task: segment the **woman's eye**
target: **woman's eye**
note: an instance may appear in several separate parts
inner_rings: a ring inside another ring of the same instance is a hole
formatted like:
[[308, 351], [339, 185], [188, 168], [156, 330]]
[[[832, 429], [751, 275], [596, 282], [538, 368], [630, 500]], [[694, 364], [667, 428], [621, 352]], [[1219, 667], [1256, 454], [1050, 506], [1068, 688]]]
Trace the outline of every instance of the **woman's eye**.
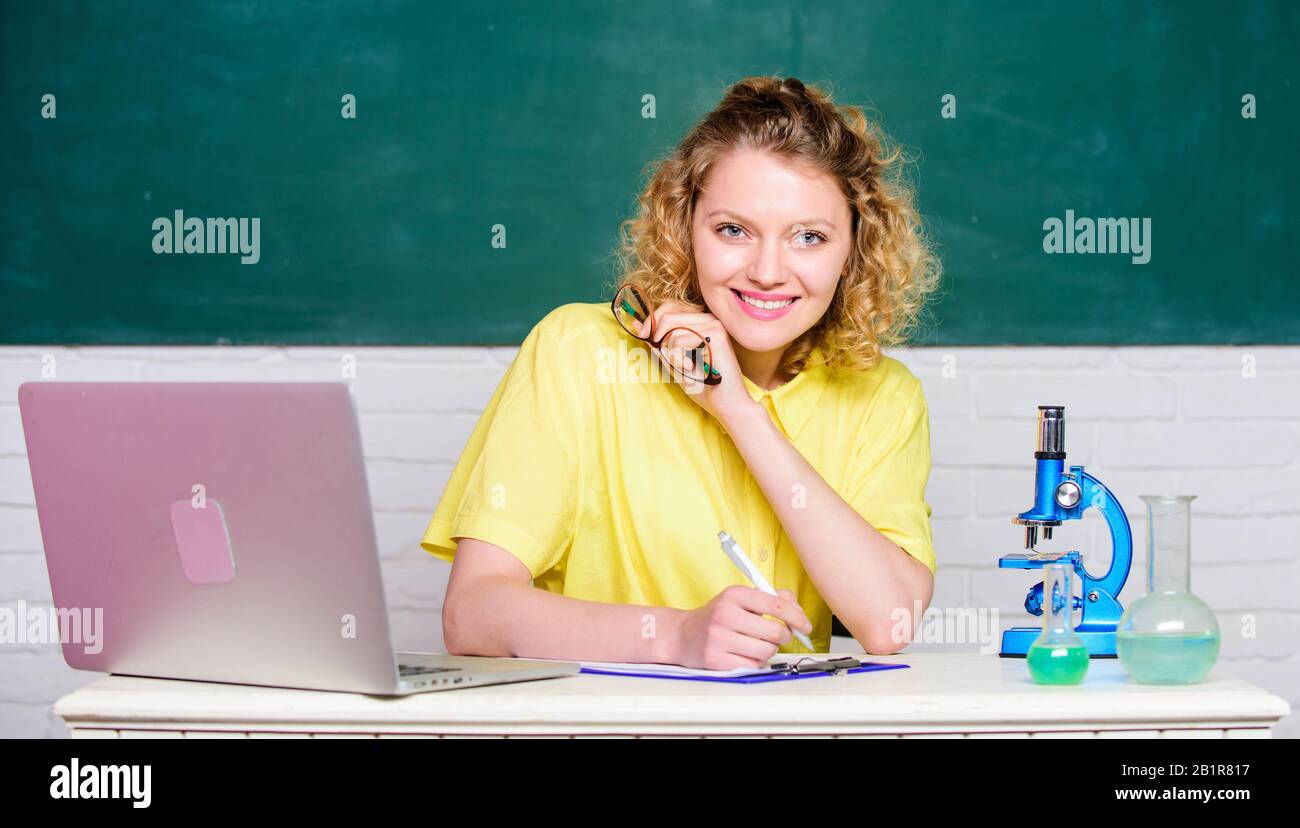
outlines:
[[723, 224], [719, 229], [723, 231], [725, 236], [728, 238], [739, 238], [739, 236], [726, 234], [726, 232], [729, 228], [733, 228], [743, 233], [743, 230], [736, 225], [732, 224]]
[[[821, 234], [815, 231], [801, 231], [798, 235], [812, 246], [818, 243], [817, 239], [821, 242], [826, 241], [825, 237]], [[807, 237], [812, 237], [812, 239], [808, 239]]]

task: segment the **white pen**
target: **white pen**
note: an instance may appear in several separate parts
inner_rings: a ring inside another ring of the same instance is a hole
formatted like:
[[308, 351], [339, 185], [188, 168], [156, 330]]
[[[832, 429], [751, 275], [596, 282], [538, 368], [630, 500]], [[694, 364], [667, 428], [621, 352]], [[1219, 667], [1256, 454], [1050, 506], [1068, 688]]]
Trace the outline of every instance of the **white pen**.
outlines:
[[[777, 592], [729, 534], [721, 530], [718, 535], [724, 552], [737, 568], [761, 591], [776, 597]], [[791, 627], [792, 634], [797, 640], [811, 651], [816, 653], [816, 649], [805, 634]]]

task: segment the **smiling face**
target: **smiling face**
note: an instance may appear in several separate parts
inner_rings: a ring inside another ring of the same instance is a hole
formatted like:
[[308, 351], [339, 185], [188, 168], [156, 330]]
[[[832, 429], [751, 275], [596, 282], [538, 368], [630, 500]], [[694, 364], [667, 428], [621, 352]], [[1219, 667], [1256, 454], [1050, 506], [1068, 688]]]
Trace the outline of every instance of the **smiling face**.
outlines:
[[759, 360], [774, 366], [788, 345], [816, 324], [828, 308], [851, 249], [851, 208], [833, 177], [798, 165], [771, 153], [745, 149], [726, 153], [712, 168], [694, 206], [692, 241], [701, 292], [710, 312], [719, 319], [734, 341], [740, 362]]

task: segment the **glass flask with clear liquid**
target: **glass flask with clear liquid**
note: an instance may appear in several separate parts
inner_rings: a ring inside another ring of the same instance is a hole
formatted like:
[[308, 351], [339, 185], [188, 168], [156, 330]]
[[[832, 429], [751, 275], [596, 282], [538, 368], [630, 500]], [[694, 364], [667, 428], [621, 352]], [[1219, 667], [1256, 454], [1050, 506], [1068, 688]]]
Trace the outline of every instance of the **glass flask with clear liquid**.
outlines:
[[1122, 615], [1117, 628], [1117, 655], [1128, 675], [1136, 682], [1146, 684], [1190, 684], [1202, 681], [1216, 662], [1220, 646], [1220, 635], [1216, 617], [1206, 604], [1190, 592], [1190, 505], [1194, 496], [1141, 496], [1147, 505], [1148, 593], [1128, 606]]
[[1043, 566], [1043, 631], [1027, 651], [1026, 660], [1031, 677], [1037, 684], [1068, 685], [1080, 683], [1089, 669], [1090, 658], [1086, 646], [1073, 629], [1072, 616], [1073, 603], [1072, 582], [1073, 571], [1070, 565], [1056, 563]]

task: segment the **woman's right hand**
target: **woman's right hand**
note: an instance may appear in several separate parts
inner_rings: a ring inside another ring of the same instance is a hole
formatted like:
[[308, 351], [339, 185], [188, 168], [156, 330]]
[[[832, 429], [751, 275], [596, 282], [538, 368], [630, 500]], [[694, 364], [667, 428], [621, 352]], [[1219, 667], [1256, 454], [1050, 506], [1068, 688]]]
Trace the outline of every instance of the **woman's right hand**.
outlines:
[[[672, 663], [693, 668], [724, 670], [765, 666], [782, 644], [791, 640], [790, 627], [810, 634], [813, 627], [790, 590], [780, 589], [775, 597], [752, 587], [733, 585], [720, 592], [708, 603], [694, 610], [684, 612], [674, 631]], [[765, 614], [780, 619], [786, 623], [763, 617]]]

